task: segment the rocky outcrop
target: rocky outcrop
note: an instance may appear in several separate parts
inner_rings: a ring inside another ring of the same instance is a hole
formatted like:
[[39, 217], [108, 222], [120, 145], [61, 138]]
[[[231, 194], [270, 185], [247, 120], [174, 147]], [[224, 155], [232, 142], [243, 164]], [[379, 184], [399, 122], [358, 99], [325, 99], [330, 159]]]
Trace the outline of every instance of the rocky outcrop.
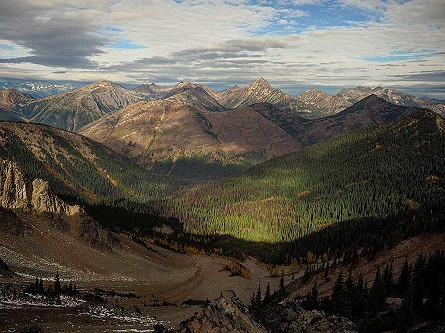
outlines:
[[27, 188], [25, 178], [23, 174], [17, 165], [17, 164], [10, 161], [4, 160], [0, 160], [0, 207], [11, 209], [27, 209], [29, 205], [29, 202], [27, 194]]
[[309, 311], [302, 308], [295, 300], [287, 299], [279, 304], [268, 307], [262, 311], [261, 316], [262, 320], [271, 331], [279, 333], [281, 332], [292, 333], [313, 333], [317, 332], [332, 333], [342, 332], [343, 333], [350, 333], [357, 332], [357, 328], [355, 324], [346, 318], [334, 315], [327, 315], [322, 311], [315, 310]]
[[84, 213], [83, 209], [76, 205], [72, 206], [67, 204], [56, 196], [51, 193], [49, 183], [41, 179], [35, 179], [32, 183], [31, 205], [34, 210], [39, 213], [50, 213], [62, 215], [71, 216]]
[[262, 325], [253, 320], [247, 307], [238, 299], [233, 291], [226, 291], [224, 294], [203, 310], [202, 314], [196, 314], [191, 318], [183, 322], [180, 329], [176, 332], [185, 333], [199, 333], [214, 332], [212, 333], [233, 332], [266, 333], [267, 331]]
[[[15, 214], [14, 211], [23, 212], [26, 217], [37, 215], [45, 215], [50, 222], [52, 226], [62, 230], [69, 231], [74, 235], [83, 239], [96, 247], [109, 249], [120, 244], [114, 234], [100, 227], [80, 206], [67, 204], [53, 193], [48, 182], [41, 179], [34, 179], [31, 183], [27, 181], [24, 174], [15, 162], [0, 159], [0, 217], [5, 217], [0, 226], [0, 231], [6, 231], [10, 234], [20, 235], [24, 233], [25, 225], [18, 225], [22, 219], [18, 218], [14, 218]], [[13, 216], [6, 217], [8, 214]]]
[[[357, 328], [355, 324], [346, 318], [333, 315], [327, 315], [322, 311], [309, 311], [305, 310], [294, 300], [288, 299], [278, 304], [271, 305], [264, 309], [257, 316], [261, 323], [253, 318], [247, 307], [237, 298], [233, 291], [226, 291], [200, 314], [195, 313], [193, 317], [181, 323], [181, 327], [173, 332], [182, 333], [198, 333], [211, 332], [215, 333], [226, 332], [248, 332], [261, 333], [265, 332], [308, 333], [322, 332], [327, 333], [350, 333], [357, 332]], [[158, 327], [156, 332], [168, 332], [170, 331]]]
[[8, 209], [34, 210], [38, 213], [49, 213], [67, 216], [71, 216], [84, 213], [81, 207], [68, 205], [51, 192], [48, 182], [41, 179], [36, 179], [29, 185], [23, 173], [15, 162], [4, 160], [0, 160], [0, 207]]

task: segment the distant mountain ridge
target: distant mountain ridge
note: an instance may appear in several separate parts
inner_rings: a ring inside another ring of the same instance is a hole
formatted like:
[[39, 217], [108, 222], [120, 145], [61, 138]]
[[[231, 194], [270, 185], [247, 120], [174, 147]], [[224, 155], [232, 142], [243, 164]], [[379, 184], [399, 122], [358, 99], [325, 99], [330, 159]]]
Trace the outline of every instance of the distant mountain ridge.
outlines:
[[12, 89], [0, 89], [0, 120], [20, 121], [26, 119], [25, 115], [20, 111], [24, 106], [33, 101], [33, 98], [20, 92], [20, 91]]
[[287, 94], [278, 89], [272, 88], [268, 81], [262, 77], [247, 86], [241, 87], [236, 86], [219, 94], [216, 99], [227, 108], [232, 108], [249, 106], [256, 103], [269, 103], [281, 108], [285, 108], [291, 110], [296, 109], [296, 106], [293, 102], [292, 98]]
[[[135, 160], [141, 165], [154, 171], [158, 163], [167, 163], [165, 173], [187, 178], [191, 172], [194, 177], [203, 176], [207, 171], [216, 179], [241, 170], [237, 168], [219, 175], [216, 166], [208, 163], [215, 162], [221, 165], [237, 165], [244, 168], [271, 158], [299, 150], [304, 147], [342, 133], [391, 121], [415, 110], [415, 108], [394, 105], [372, 95], [342, 112], [333, 116], [312, 120], [302, 118], [296, 113], [284, 110], [267, 103], [254, 104], [248, 107], [241, 107], [221, 112], [210, 111], [170, 99], [136, 103], [92, 123], [83, 128], [80, 133], [107, 146], [112, 149]], [[198, 159], [201, 166], [208, 165], [209, 170], [198, 173], [181, 169], [181, 162], [184, 158], [188, 160]]]
[[359, 86], [359, 87], [344, 89], [332, 95], [314, 88], [312, 88], [296, 96], [295, 99], [301, 103], [301, 112], [305, 112], [314, 117], [318, 117], [335, 114], [348, 107], [360, 100], [372, 94], [377, 96], [393, 104], [404, 106], [409, 106], [429, 109], [441, 115], [445, 115], [445, 102], [438, 100], [417, 97], [397, 90], [379, 87], [374, 88]]
[[68, 92], [37, 99], [6, 89], [0, 97], [0, 116], [5, 120], [37, 122], [72, 131], [78, 131], [83, 127], [98, 119], [139, 101], [168, 100], [176, 104], [186, 105], [206, 111], [219, 112], [238, 108], [247, 107], [260, 103], [268, 103], [280, 110], [296, 114], [304, 118], [313, 119], [335, 114], [348, 107], [363, 98], [372, 94], [380, 97], [396, 105], [428, 108], [440, 114], [445, 115], [445, 102], [429, 99], [424, 99], [403, 93], [393, 89], [359, 87], [342, 90], [335, 95], [331, 95], [314, 88], [308, 90], [293, 98], [279, 89], [273, 88], [266, 79], [260, 78], [250, 84], [242, 87], [235, 86], [222, 92], [217, 92], [203, 84], [188, 82], [181, 82], [172, 87], [162, 87], [155, 84], [143, 84], [133, 89], [127, 89], [115, 83], [107, 81], [102, 81], [78, 88]]
[[75, 89], [71, 92], [54, 95], [35, 100], [25, 106], [22, 111], [30, 121], [45, 124], [72, 131], [76, 131], [92, 121], [98, 119], [102, 116], [116, 111], [128, 105], [144, 99], [144, 96], [130, 90], [124, 88], [117, 84], [107, 81], [102, 81]]
[[26, 94], [35, 98], [40, 98], [45, 97], [51, 95], [63, 93], [68, 92], [76, 88], [75, 84], [67, 83], [55, 83], [42, 81], [24, 80], [8, 80], [6, 81], [0, 81], [0, 89], [14, 89]]

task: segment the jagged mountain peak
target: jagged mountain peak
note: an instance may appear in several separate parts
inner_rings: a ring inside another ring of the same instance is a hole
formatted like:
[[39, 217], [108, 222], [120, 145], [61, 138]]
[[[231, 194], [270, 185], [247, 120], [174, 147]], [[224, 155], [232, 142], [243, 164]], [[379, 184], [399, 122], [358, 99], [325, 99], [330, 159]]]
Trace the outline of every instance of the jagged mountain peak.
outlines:
[[126, 89], [114, 82], [106, 80], [102, 80], [102, 81], [95, 82], [88, 85], [74, 90], [74, 91], [78, 90], [89, 91], [93, 91], [97, 89]]
[[317, 95], [328, 96], [328, 92], [327, 94], [326, 92], [314, 87], [313, 87], [309, 89], [296, 96], [297, 100], [299, 96], [312, 95]]
[[254, 88], [263, 87], [272, 88], [270, 84], [264, 77], [261, 77], [259, 78], [249, 85], [249, 86]]
[[258, 103], [269, 103], [287, 109], [292, 109], [292, 100], [289, 95], [278, 89], [273, 88], [265, 78], [261, 77], [249, 85], [240, 88], [230, 89], [218, 95], [217, 100], [224, 106], [228, 108], [234, 108], [252, 105]]

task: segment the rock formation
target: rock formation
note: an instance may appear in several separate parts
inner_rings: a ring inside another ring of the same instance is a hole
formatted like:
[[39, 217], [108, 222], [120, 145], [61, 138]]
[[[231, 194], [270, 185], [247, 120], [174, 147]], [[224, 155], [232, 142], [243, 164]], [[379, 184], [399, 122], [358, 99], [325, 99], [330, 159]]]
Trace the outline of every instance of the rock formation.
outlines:
[[263, 326], [255, 321], [250, 314], [248, 308], [238, 299], [233, 291], [226, 291], [224, 294], [203, 310], [202, 314], [196, 314], [191, 318], [183, 322], [180, 329], [176, 332], [185, 333], [204, 333], [211, 332], [216, 333], [231, 332], [262, 333], [266, 333], [267, 331]]
[[68, 216], [84, 213], [81, 207], [77, 206], [70, 206], [53, 194], [50, 189], [48, 182], [41, 179], [36, 179], [28, 186], [25, 176], [15, 162], [4, 160], [0, 160], [0, 206], [7, 209], [12, 209], [33, 210], [39, 213], [49, 213]]
[[[356, 325], [348, 319], [333, 315], [329, 316], [322, 311], [308, 311], [303, 309], [295, 300], [287, 299], [280, 303], [270, 305], [261, 311], [260, 317], [261, 323], [253, 318], [247, 307], [237, 298], [233, 291], [226, 291], [208, 307], [204, 308], [201, 314], [197, 314], [181, 323], [181, 327], [173, 332], [182, 333], [198, 333], [211, 332], [215, 333], [230, 332], [246, 332], [261, 333], [265, 332], [308, 333], [318, 332], [333, 333], [341, 332], [344, 333], [352, 333], [357, 331]], [[158, 332], [169, 332], [158, 327]]]
[[[80, 206], [67, 204], [53, 193], [48, 182], [41, 179], [35, 179], [31, 182], [28, 182], [24, 174], [16, 163], [8, 160], [0, 160], [0, 209], [16, 211], [28, 220], [30, 216], [46, 216], [51, 225], [62, 230], [69, 231], [75, 236], [80, 237], [89, 243], [98, 247], [109, 249], [119, 243], [112, 233], [100, 227]], [[9, 226], [7, 232], [12, 233], [21, 234], [21, 232], [13, 232], [14, 227], [20, 227], [15, 224], [11, 226], [11, 219], [7, 218], [5, 221], [1, 221], [5, 226]], [[6, 228], [0, 228], [1, 231]]]

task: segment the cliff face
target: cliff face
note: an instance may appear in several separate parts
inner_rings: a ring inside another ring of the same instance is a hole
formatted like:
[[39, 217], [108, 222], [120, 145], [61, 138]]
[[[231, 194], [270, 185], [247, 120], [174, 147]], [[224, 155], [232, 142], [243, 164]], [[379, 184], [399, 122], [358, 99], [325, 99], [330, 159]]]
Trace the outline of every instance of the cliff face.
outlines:
[[17, 164], [10, 161], [0, 160], [0, 206], [4, 208], [11, 209], [28, 209], [29, 203], [28, 194], [27, 196], [28, 190], [26, 184], [24, 175], [18, 167]]
[[49, 213], [67, 216], [71, 216], [84, 213], [81, 207], [68, 205], [51, 192], [48, 182], [41, 179], [36, 179], [28, 185], [24, 175], [16, 163], [6, 160], [0, 160], [0, 206], [9, 209], [33, 210], [39, 213]]
[[[36, 219], [28, 217], [38, 215], [45, 215], [51, 226], [65, 231], [69, 231], [73, 236], [79, 237], [91, 244], [100, 248], [109, 249], [119, 244], [114, 234], [100, 227], [80, 206], [67, 204], [53, 193], [48, 182], [41, 179], [35, 179], [31, 182], [28, 182], [24, 174], [16, 163], [8, 160], [0, 160], [0, 208], [8, 209], [21, 214], [28, 221], [33, 221]], [[27, 226], [17, 226], [17, 221], [13, 222], [7, 218], [2, 222], [4, 228], [0, 228], [10, 234], [12, 229], [17, 228], [22, 229]], [[14, 232], [17, 234], [22, 234], [22, 232]]]

